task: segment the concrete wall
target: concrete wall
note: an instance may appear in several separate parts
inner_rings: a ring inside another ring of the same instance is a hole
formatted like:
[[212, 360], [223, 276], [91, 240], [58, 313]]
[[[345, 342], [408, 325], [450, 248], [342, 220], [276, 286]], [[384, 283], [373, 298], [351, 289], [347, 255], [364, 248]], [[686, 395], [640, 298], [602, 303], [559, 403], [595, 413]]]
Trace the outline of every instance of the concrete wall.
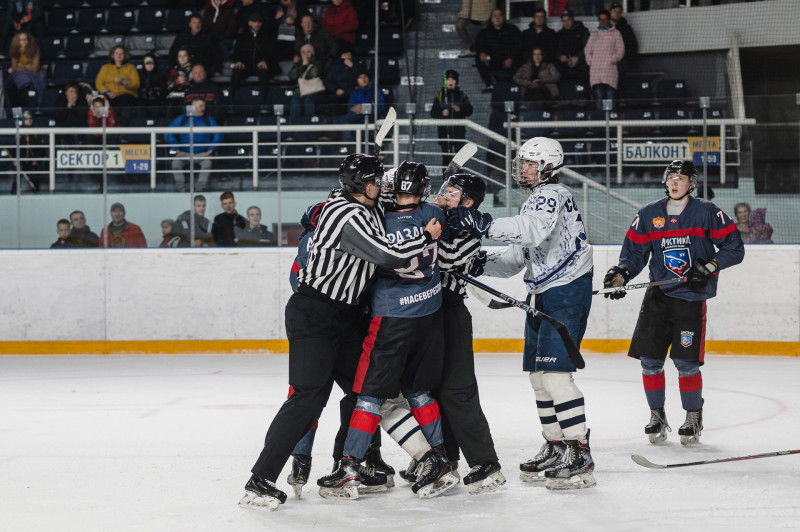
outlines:
[[[11, 342], [101, 342], [173, 340], [284, 340], [283, 310], [290, 293], [287, 276], [295, 253], [290, 248], [226, 250], [25, 250], [3, 251], [0, 263], [0, 278], [5, 279], [0, 300], [0, 344]], [[721, 274], [719, 296], [708, 303], [708, 340], [746, 342], [800, 342], [800, 246], [778, 245], [748, 246], [744, 263]], [[618, 302], [595, 297], [586, 339], [630, 339], [644, 291], [639, 289]], [[521, 339], [524, 316], [518, 309], [489, 310], [471, 297], [468, 304], [474, 316], [475, 339]], [[595, 246], [595, 287], [601, 287], [604, 272], [618, 260], [619, 246]], [[487, 283], [521, 299], [525, 297], [521, 279], [485, 279]]]

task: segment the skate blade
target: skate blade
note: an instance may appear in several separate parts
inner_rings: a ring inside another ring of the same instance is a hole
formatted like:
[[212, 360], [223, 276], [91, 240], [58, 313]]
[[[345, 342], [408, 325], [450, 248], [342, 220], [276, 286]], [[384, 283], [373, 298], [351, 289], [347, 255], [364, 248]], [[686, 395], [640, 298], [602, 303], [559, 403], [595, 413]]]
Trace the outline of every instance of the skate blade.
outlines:
[[296, 484], [292, 485], [294, 492], [295, 496], [299, 499], [302, 498], [302, 495], [304, 484]]
[[387, 488], [391, 488], [395, 486], [394, 476], [393, 474], [391, 475], [387, 475], [387, 481], [386, 486]]
[[276, 498], [268, 496], [265, 497], [252, 492], [247, 491], [238, 503], [239, 507], [264, 511], [274, 511], [281, 505], [280, 501]]
[[358, 493], [360, 494], [371, 493], [375, 493], [387, 491], [388, 487], [388, 482], [385, 484], [374, 486], [367, 486], [362, 483], [362, 484], [358, 486]]
[[547, 479], [545, 486], [548, 490], [555, 491], [559, 491], [590, 488], [596, 485], [596, 481], [592, 473], [588, 472], [573, 476], [567, 479], [561, 478], [551, 478]]
[[651, 444], [656, 444], [661, 443], [667, 440], [667, 437], [666, 432], [662, 432], [654, 434], [648, 434], [648, 437]]
[[348, 485], [345, 486], [332, 488], [328, 487], [319, 487], [319, 495], [324, 498], [329, 499], [349, 499], [353, 500], [358, 499], [359, 495], [358, 486]]
[[475, 482], [467, 485], [468, 491], [471, 494], [477, 494], [495, 491], [506, 483], [506, 479], [500, 470], [488, 476], [487, 478], [480, 482]]
[[685, 445], [689, 445], [698, 444], [699, 440], [700, 434], [692, 436], [681, 436], [680, 439], [681, 444], [685, 446]]
[[526, 472], [522, 471], [520, 474], [520, 481], [526, 483], [535, 483], [539, 484], [543, 483], [547, 480], [544, 475], [544, 471], [540, 472]]
[[451, 473], [447, 473], [435, 482], [422, 487], [417, 492], [418, 497], [422, 499], [427, 499], [436, 497], [441, 495], [458, 484], [459, 480]]

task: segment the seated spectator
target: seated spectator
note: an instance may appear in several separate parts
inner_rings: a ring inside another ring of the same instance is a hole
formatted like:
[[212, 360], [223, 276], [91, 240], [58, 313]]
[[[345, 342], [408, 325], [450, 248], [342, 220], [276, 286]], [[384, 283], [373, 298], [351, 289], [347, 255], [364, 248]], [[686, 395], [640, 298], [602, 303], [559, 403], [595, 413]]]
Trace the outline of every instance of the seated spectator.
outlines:
[[517, 27], [504, 21], [503, 11], [499, 9], [492, 10], [491, 24], [479, 31], [475, 40], [476, 64], [479, 74], [485, 85], [483, 92], [487, 93], [492, 91], [494, 87], [494, 78], [503, 81], [510, 81], [519, 64], [519, 54], [521, 46], [521, 33]]
[[201, 64], [197, 64], [192, 67], [190, 78], [190, 82], [185, 91], [185, 105], [189, 105], [194, 100], [199, 97], [205, 101], [206, 105], [206, 113], [214, 118], [219, 122], [225, 111], [223, 105], [222, 94], [217, 85], [207, 79], [207, 75], [205, 67]]
[[547, 22], [546, 11], [542, 8], [536, 8], [534, 12], [533, 18], [528, 28], [522, 34], [522, 40], [523, 44], [522, 57], [524, 61], [531, 57], [532, 50], [537, 47], [541, 49], [544, 55], [544, 61], [551, 63], [554, 61], [557, 49], [557, 41], [555, 31], [547, 26]]
[[301, 47], [301, 62], [294, 65], [288, 74], [289, 79], [297, 82], [298, 86], [294, 91], [291, 99], [289, 113], [290, 118], [295, 118], [299, 116], [314, 116], [316, 112], [316, 106], [319, 99], [324, 97], [325, 87], [320, 76], [322, 68], [320, 63], [315, 57], [313, 45], [306, 44]]
[[273, 42], [277, 39], [277, 26], [278, 22], [275, 20], [274, 11], [268, 3], [261, 0], [240, 0], [240, 5], [236, 12], [237, 37], [250, 31], [249, 24], [250, 16], [255, 13], [261, 15], [264, 25], [264, 30], [270, 35]]
[[275, 10], [274, 17], [274, 21], [277, 33], [277, 48], [279, 61], [290, 60], [294, 58], [296, 36], [299, 30], [299, 16], [308, 12], [305, 1], [301, 0], [280, 0]]
[[231, 57], [233, 64], [231, 87], [234, 92], [239, 88], [244, 80], [249, 76], [258, 76], [260, 87], [266, 92], [271, 77], [278, 73], [279, 68], [274, 59], [274, 47], [272, 38], [263, 28], [263, 18], [259, 12], [253, 12], [248, 22], [248, 32], [239, 36], [236, 41], [233, 53]]
[[213, 73], [213, 77], [221, 75], [221, 62], [218, 42], [214, 40], [213, 36], [202, 28], [202, 18], [200, 14], [194, 14], [190, 17], [187, 30], [177, 35], [170, 48], [169, 55], [170, 64], [177, 64], [177, 51], [181, 48], [186, 48], [189, 52], [191, 58], [196, 62], [201, 63], [205, 66], [207, 71]]
[[72, 228], [69, 234], [69, 239], [76, 247], [85, 248], [93, 248], [99, 246], [99, 236], [91, 231], [89, 226], [86, 223], [85, 215], [82, 211], [76, 210], [70, 214], [70, 220], [72, 224]]
[[[205, 217], [206, 205], [206, 198], [202, 195], [196, 195], [194, 198], [194, 247], [206, 247], [214, 245], [214, 239], [212, 233], [212, 222]], [[174, 223], [171, 231], [174, 236], [178, 237], [177, 247], [191, 247], [191, 214], [188, 209], [179, 216]]]
[[220, 59], [222, 63], [227, 62], [229, 58], [229, 51], [237, 35], [236, 18], [234, 9], [232, 3], [228, 4], [228, 0], [210, 0], [209, 5], [203, 10], [202, 29], [211, 35], [213, 39], [217, 42], [220, 53]]
[[110, 224], [102, 230], [100, 237], [100, 247], [113, 248], [142, 248], [147, 247], [146, 240], [141, 229], [138, 225], [128, 222], [125, 218], [125, 210], [124, 205], [118, 202], [111, 205], [110, 211], [112, 220]]
[[196, 191], [202, 191], [206, 186], [212, 164], [212, 156], [222, 140], [222, 133], [211, 133], [203, 131], [203, 127], [217, 127], [219, 123], [211, 116], [206, 116], [206, 101], [200, 97], [195, 97], [191, 102], [194, 112], [194, 116], [183, 115], [174, 119], [169, 127], [187, 127], [191, 125], [195, 128], [192, 136], [189, 132], [181, 133], [179, 137], [172, 133], [166, 133], [166, 141], [177, 151], [171, 164], [177, 190], [182, 193], [186, 191], [185, 179], [183, 169], [193, 161], [195, 169], [199, 166], [200, 170], [194, 189]]
[[564, 10], [561, 14], [562, 29], [556, 32], [557, 52], [557, 58], [555, 63], [560, 72], [563, 79], [569, 79], [588, 84], [588, 66], [585, 61], [584, 48], [590, 33], [581, 21], [575, 21], [572, 11]]
[[359, 26], [358, 14], [352, 5], [351, 0], [332, 0], [330, 5], [326, 10], [323, 16], [321, 27], [329, 32], [334, 39], [340, 46], [345, 43], [352, 45], [355, 43], [356, 31]]
[[247, 209], [248, 224], [246, 228], [234, 227], [235, 238], [237, 242], [237, 246], [242, 247], [267, 246], [275, 246], [276, 242], [274, 234], [269, 231], [266, 226], [260, 223], [262, 217], [260, 208], [256, 206], [252, 206]]
[[191, 57], [188, 49], [184, 47], [177, 50], [176, 57], [176, 63], [171, 67], [167, 82], [167, 87], [166, 104], [168, 108], [168, 115], [172, 116], [183, 113], [185, 104], [186, 92], [190, 83], [192, 67]]
[[602, 99], [615, 100], [618, 84], [618, 70], [617, 66], [624, 56], [625, 50], [624, 43], [620, 33], [610, 22], [610, 13], [606, 10], [601, 10], [597, 16], [599, 29], [591, 34], [584, 50], [586, 62], [589, 66], [590, 83], [598, 110], [602, 110]]
[[[87, 127], [100, 128], [104, 126], [108, 129], [118, 127], [116, 115], [114, 110], [106, 99], [99, 94], [92, 99], [91, 106], [87, 113]], [[95, 143], [102, 142], [102, 133], [97, 133], [87, 139], [90, 143]], [[117, 140], [116, 136], [106, 138], [107, 143], [115, 143]], [[103, 112], [104, 108], [107, 112], [106, 119], [103, 118]]]
[[20, 31], [13, 36], [10, 47], [11, 67], [7, 88], [9, 100], [12, 107], [19, 107], [23, 105], [25, 92], [30, 89], [35, 91], [40, 103], [45, 89], [45, 77], [40, 64], [40, 53], [34, 37], [28, 31]]
[[340, 58], [335, 60], [331, 61], [325, 71], [324, 78], [324, 82], [327, 92], [328, 103], [331, 114], [341, 115], [345, 113], [351, 90], [356, 86], [358, 66], [353, 62], [352, 46], [345, 44], [340, 47]]
[[143, 111], [143, 116], [152, 116], [160, 114], [160, 109], [164, 104], [167, 93], [167, 81], [157, 68], [157, 62], [154, 54], [148, 52], [143, 59], [143, 69], [140, 76], [141, 84], [139, 90], [139, 104]]
[[747, 244], [760, 243], [773, 243], [771, 237], [773, 233], [773, 229], [770, 224], [766, 223], [765, 218], [766, 208], [755, 209], [751, 212], [749, 204], [741, 201], [734, 206], [734, 212], [737, 222], [737, 227], [742, 237], [743, 242]]
[[224, 211], [216, 216], [213, 221], [212, 232], [216, 245], [222, 247], [236, 247], [235, 228], [245, 229], [249, 223], [241, 215], [237, 213], [235, 208], [236, 204], [234, 194], [229, 191], [224, 191], [220, 197], [221, 205]]
[[318, 27], [314, 21], [314, 17], [309, 13], [304, 13], [300, 19], [300, 30], [294, 43], [294, 55], [293, 59], [294, 63], [300, 63], [302, 59], [300, 53], [301, 47], [305, 44], [312, 44], [317, 58], [323, 65], [330, 59], [338, 57], [338, 45], [329, 32], [322, 28]]
[[[79, 85], [75, 82], [70, 82], [65, 85], [61, 94], [56, 98], [54, 111], [56, 127], [87, 127], [87, 115], [88, 107], [86, 99], [81, 93]], [[76, 135], [58, 135], [56, 141], [60, 144], [78, 144], [83, 141]]]
[[130, 63], [130, 54], [123, 45], [116, 45], [109, 54], [109, 63], [102, 66], [96, 77], [95, 86], [98, 92], [114, 103], [114, 107], [121, 116], [123, 125], [127, 124], [132, 113], [132, 108], [137, 105], [138, 91], [140, 84], [140, 77], [134, 65]]
[[81, 247], [74, 244], [69, 238], [70, 232], [70, 222], [66, 219], [60, 219], [57, 223], [57, 230], [58, 238], [50, 247], [50, 249], [57, 249], [76, 248]]
[[169, 219], [162, 220], [161, 224], [162, 236], [162, 240], [159, 246], [162, 248], [167, 247], [176, 247], [177, 241], [178, 239], [172, 235], [172, 228], [175, 220]]
[[521, 66], [513, 76], [513, 81], [523, 90], [522, 99], [526, 101], [540, 102], [558, 99], [559, 92], [557, 84], [561, 76], [558, 70], [553, 64], [544, 61], [543, 51], [539, 47], [532, 49], [531, 59]]
[[[445, 72], [445, 86], [436, 93], [430, 113], [433, 118], [452, 119], [460, 119], [470, 117], [473, 112], [473, 107], [465, 92], [458, 87], [459, 73], [452, 69]], [[447, 126], [438, 126], [438, 133], [439, 143], [442, 149], [442, 164], [446, 167], [455, 153], [462, 147], [465, 142], [466, 130], [465, 126]]]
[[[373, 85], [369, 77], [367, 70], [362, 67], [358, 71], [356, 87], [351, 90], [346, 114], [335, 119], [334, 122], [341, 124], [352, 124], [364, 119], [362, 111], [362, 105], [367, 103], [374, 104], [374, 94]], [[383, 115], [385, 106], [382, 91], [377, 91], [378, 97], [378, 103], [377, 105], [378, 115]], [[353, 133], [348, 131], [343, 133], [345, 140], [352, 140], [354, 137]]]

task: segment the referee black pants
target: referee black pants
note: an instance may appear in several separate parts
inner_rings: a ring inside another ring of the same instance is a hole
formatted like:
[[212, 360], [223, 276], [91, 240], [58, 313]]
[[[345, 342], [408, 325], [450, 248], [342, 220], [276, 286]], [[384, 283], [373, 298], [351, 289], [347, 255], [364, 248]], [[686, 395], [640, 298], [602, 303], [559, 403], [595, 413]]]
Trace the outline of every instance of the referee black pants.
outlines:
[[341, 411], [341, 417], [349, 421], [355, 402], [355, 395], [352, 391], [353, 380], [361, 352], [361, 345], [364, 337], [361, 307], [338, 303], [322, 296], [315, 296], [299, 292], [292, 295], [286, 307], [285, 316], [286, 329], [289, 342], [289, 382], [295, 391], [283, 404], [274, 418], [267, 432], [263, 449], [251, 472], [261, 477], [275, 482], [296, 444], [319, 417], [326, 404], [335, 381], [352, 400], [342, 401], [341, 408], [350, 412]]
[[444, 445], [449, 460], [459, 459], [459, 447], [470, 467], [498, 461], [488, 423], [481, 407], [474, 365], [472, 318], [461, 297], [444, 290], [444, 302], [443, 307], [445, 346], [444, 368], [441, 387], [435, 391], [435, 397], [439, 403], [443, 424]]

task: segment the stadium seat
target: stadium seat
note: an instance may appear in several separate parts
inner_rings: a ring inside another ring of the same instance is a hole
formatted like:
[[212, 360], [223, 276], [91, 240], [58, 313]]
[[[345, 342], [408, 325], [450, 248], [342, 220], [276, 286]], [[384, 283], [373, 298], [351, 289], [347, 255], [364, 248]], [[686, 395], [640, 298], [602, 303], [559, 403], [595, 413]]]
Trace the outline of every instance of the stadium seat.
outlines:
[[169, 55], [169, 51], [175, 39], [175, 34], [160, 34], [157, 38], [157, 53], [159, 57], [166, 57]]
[[73, 81], [79, 81], [83, 79], [84, 67], [82, 62], [70, 61], [66, 61], [62, 60], [51, 65], [50, 75], [48, 81], [49, 86], [61, 87], [68, 82]]
[[171, 32], [181, 32], [187, 30], [189, 19], [194, 12], [193, 9], [184, 7], [174, 7], [167, 10], [165, 23], [166, 31]]
[[379, 57], [379, 79], [378, 81], [379, 85], [393, 85], [399, 83], [400, 79], [400, 67], [398, 58], [390, 57]]
[[657, 87], [656, 94], [659, 104], [664, 105], [671, 105], [680, 106], [685, 104], [688, 94], [685, 80], [675, 79], [673, 80], [663, 80], [658, 82]]
[[106, 30], [111, 33], [127, 34], [132, 32], [136, 26], [136, 19], [134, 9], [129, 7], [109, 8], [105, 24]]
[[[626, 120], [656, 120], [656, 115], [653, 109], [632, 109], [625, 111], [624, 115]], [[629, 126], [624, 129], [624, 134], [634, 136], [651, 136], [658, 133], [655, 125], [646, 125], [642, 126]]]
[[143, 33], [160, 33], [165, 26], [166, 22], [166, 10], [161, 7], [147, 7], [143, 6], [139, 8], [136, 26], [139, 31]]
[[585, 107], [590, 99], [591, 95], [588, 84], [574, 80], [566, 80], [558, 83], [559, 91], [559, 99], [556, 103], [560, 108], [577, 107]]
[[[691, 112], [682, 108], [668, 108], [660, 109], [657, 114], [659, 120], [687, 120], [692, 118]], [[693, 126], [685, 125], [676, 125], [672, 126], [668, 125], [662, 125], [660, 128], [660, 133], [666, 135], [686, 136], [697, 132]]]
[[[549, 110], [540, 109], [536, 110], [526, 110], [520, 112], [519, 122], [549, 122], [553, 121], [553, 113]], [[528, 138], [542, 136], [548, 137], [555, 136], [553, 128], [547, 125], [542, 125], [538, 126], [522, 127], [522, 132], [523, 138]]]
[[[227, 118], [225, 125], [228, 126], [256, 126], [259, 122], [259, 115], [256, 113], [237, 113]], [[249, 132], [237, 132], [227, 133], [225, 136], [225, 142], [236, 143], [250, 145], [252, 141], [252, 133], [248, 131]]]
[[564, 110], [560, 112], [559, 117], [561, 121], [574, 122], [576, 123], [576, 127], [569, 127], [559, 130], [561, 135], [565, 138], [581, 138], [589, 135], [590, 128], [589, 128], [582, 123], [591, 119], [591, 112], [586, 110], [575, 109], [573, 110]]
[[274, 105], [279, 104], [284, 105], [284, 114], [288, 114], [289, 106], [294, 90], [288, 87], [274, 86], [269, 86], [265, 102], [267, 112], [271, 114], [274, 112]]
[[[150, 117], [135, 116], [130, 119], [129, 127], [157, 127], [161, 125], [158, 119]], [[130, 133], [126, 135], [126, 139], [129, 143], [138, 144], [150, 144], [150, 134], [146, 133], [139, 134], [139, 133], [134, 134]]]
[[356, 38], [353, 48], [353, 56], [368, 56], [374, 53], [374, 33], [366, 31], [357, 31]]
[[75, 11], [71, 9], [51, 9], [46, 11], [46, 30], [49, 35], [63, 35], [71, 33], [75, 30], [77, 19]]
[[402, 28], [385, 28], [380, 31], [378, 40], [379, 52], [381, 56], [398, 56], [402, 54], [404, 50], [404, 45]]
[[563, 148], [565, 165], [568, 167], [580, 166], [589, 164], [589, 159], [588, 155], [589, 151], [589, 143], [583, 139], [579, 141], [566, 141], [561, 143]]
[[138, 34], [136, 35], [130, 35], [125, 38], [125, 45], [132, 57], [141, 57], [148, 53], [156, 53], [157, 41], [157, 35], [150, 35]]
[[637, 78], [629, 78], [625, 80], [620, 95], [620, 105], [624, 107], [635, 108], [642, 108], [646, 106], [651, 105], [654, 101], [653, 87], [650, 81]]
[[240, 87], [233, 96], [232, 101], [233, 109], [233, 114], [242, 114], [254, 112], [258, 113], [265, 100], [265, 95], [262, 87], [250, 86], [245, 87]]
[[77, 17], [76, 28], [79, 33], [84, 34], [97, 34], [102, 32], [105, 25], [105, 12], [103, 9], [93, 8], [83, 8], [77, 11]]
[[57, 99], [62, 92], [62, 89], [59, 87], [50, 87], [52, 88], [47, 88], [42, 96], [40, 107], [41, 113], [48, 116], [52, 115], [54, 112], [55, 103]]
[[107, 59], [98, 59], [87, 62], [85, 70], [84, 77], [85, 81], [93, 86], [99, 72], [103, 65], [109, 62]]
[[95, 57], [108, 58], [111, 50], [118, 45], [125, 45], [125, 37], [122, 35], [100, 35], [95, 38]]
[[509, 82], [497, 81], [494, 85], [494, 89], [491, 95], [491, 106], [494, 111], [505, 112], [505, 102], [510, 101], [514, 102], [514, 110], [517, 111], [521, 97], [521, 91], [518, 85]]
[[66, 44], [64, 54], [67, 58], [78, 59], [84, 60], [92, 55], [95, 51], [95, 38], [91, 35], [71, 35], [66, 37]]
[[38, 39], [37, 43], [39, 47], [40, 55], [41, 60], [47, 61], [53, 59], [65, 56], [64, 52], [66, 40], [64, 36], [45, 35]]

